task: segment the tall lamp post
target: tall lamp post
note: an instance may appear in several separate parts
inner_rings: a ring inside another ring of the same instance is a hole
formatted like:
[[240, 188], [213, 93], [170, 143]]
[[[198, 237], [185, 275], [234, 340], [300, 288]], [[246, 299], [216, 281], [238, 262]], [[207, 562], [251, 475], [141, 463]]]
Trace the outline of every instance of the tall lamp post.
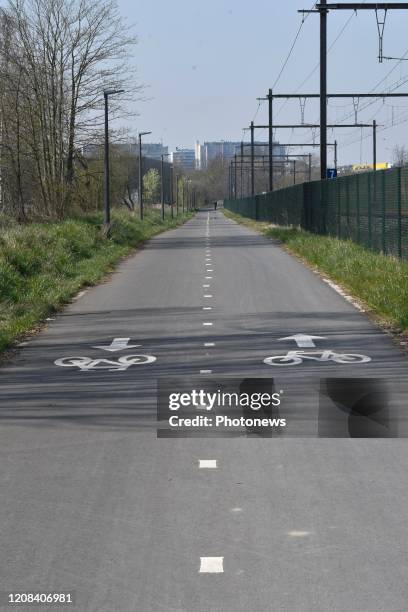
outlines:
[[143, 176], [142, 171], [143, 173], [142, 158], [142, 136], [147, 135], [153, 133], [150, 131], [147, 131], [138, 133], [139, 139], [139, 195], [139, 199], [140, 219], [143, 220], [144, 213], [143, 204]]
[[176, 214], [178, 217], [179, 213], [179, 178], [180, 178], [179, 174], [176, 174]]
[[162, 217], [163, 222], [165, 218], [165, 213], [164, 192], [164, 157], [167, 157], [171, 155], [170, 153], [165, 153], [167, 154], [161, 154], [161, 197]]
[[105, 131], [104, 174], [104, 223], [106, 228], [109, 228], [110, 222], [110, 180], [109, 145], [109, 122], [108, 99], [110, 95], [119, 94], [124, 92], [124, 90], [106, 89], [104, 92], [105, 120]]

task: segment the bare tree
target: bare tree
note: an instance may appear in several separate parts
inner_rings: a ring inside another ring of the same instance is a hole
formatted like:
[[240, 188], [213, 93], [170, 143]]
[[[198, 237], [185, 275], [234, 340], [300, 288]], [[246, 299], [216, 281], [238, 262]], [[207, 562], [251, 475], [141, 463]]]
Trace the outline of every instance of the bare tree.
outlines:
[[[3, 139], [10, 158], [10, 170], [20, 190], [21, 203], [28, 199], [23, 189], [21, 156], [23, 151], [30, 159], [28, 166], [32, 172], [32, 190], [41, 215], [63, 217], [70, 209], [75, 193], [79, 153], [83, 144], [94, 138], [101, 128], [102, 118], [103, 91], [106, 87], [125, 88], [130, 96], [141, 87], [128, 88], [128, 81], [135, 82], [132, 69], [128, 62], [136, 39], [119, 14], [116, 2], [112, 0], [10, 0], [3, 12], [3, 18], [12, 34], [8, 36], [9, 44], [1, 46], [0, 79], [3, 91], [8, 93], [1, 99], [2, 121], [6, 126]], [[116, 99], [112, 104], [112, 117], [118, 116], [124, 109]]]
[[405, 166], [408, 164], [408, 151], [405, 145], [396, 145], [393, 150], [393, 158], [394, 164], [400, 167]]

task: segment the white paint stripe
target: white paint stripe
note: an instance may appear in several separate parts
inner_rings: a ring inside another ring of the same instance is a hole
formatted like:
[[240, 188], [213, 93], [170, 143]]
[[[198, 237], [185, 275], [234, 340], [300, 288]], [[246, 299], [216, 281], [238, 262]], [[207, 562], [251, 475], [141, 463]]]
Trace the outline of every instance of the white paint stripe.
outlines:
[[213, 323], [211, 322], [203, 322], [203, 326], [213, 326]]
[[223, 564], [224, 557], [200, 557], [200, 566], [199, 573], [224, 573]]
[[205, 345], [203, 346], [208, 347], [214, 347], [215, 345], [215, 343], [213, 342], [208, 342], [203, 344]]
[[211, 294], [206, 294], [205, 293], [204, 298], [211, 298], [214, 296]]
[[207, 369], [205, 370], [200, 370], [200, 374], [212, 374], [212, 370]]
[[361, 312], [365, 312], [365, 311], [356, 300], [346, 293], [342, 288], [332, 281], [328, 279], [323, 277], [322, 280], [326, 283], [340, 295], [350, 303]]
[[208, 288], [211, 286], [208, 284], [203, 284], [203, 286], [202, 284], [203, 288]]
[[208, 280], [212, 280], [213, 277], [211, 276], [206, 276], [205, 279]]
[[215, 469], [218, 467], [217, 464], [217, 460], [201, 460], [200, 458], [199, 463], [199, 468], [202, 469]]
[[212, 307], [203, 307], [203, 310], [212, 310]]
[[212, 272], [215, 270], [211, 269], [207, 269], [207, 272]]

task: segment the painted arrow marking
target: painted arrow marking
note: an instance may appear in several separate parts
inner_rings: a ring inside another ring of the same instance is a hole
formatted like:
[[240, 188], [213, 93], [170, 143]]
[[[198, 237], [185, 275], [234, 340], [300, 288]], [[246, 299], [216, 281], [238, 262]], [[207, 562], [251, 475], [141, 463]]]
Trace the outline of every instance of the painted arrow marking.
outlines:
[[300, 333], [301, 334], [295, 334], [292, 336], [282, 338], [278, 339], [281, 341], [288, 340], [294, 340], [299, 348], [312, 348], [316, 346], [313, 340], [316, 339], [326, 339], [325, 337], [309, 335]]
[[94, 348], [112, 352], [133, 348], [139, 347], [142, 345], [129, 345], [130, 338], [115, 338], [109, 346], [95, 346], [91, 347]]

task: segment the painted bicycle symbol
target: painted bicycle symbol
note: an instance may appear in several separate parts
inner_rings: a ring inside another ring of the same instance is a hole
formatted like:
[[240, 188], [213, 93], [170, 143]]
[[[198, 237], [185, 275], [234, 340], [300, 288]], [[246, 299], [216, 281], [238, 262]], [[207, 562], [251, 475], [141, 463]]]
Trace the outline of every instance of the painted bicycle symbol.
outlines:
[[268, 365], [279, 366], [285, 366], [298, 365], [302, 363], [306, 360], [310, 360], [320, 362], [332, 362], [340, 364], [366, 363], [371, 361], [371, 358], [365, 355], [357, 354], [341, 354], [330, 350], [316, 351], [305, 351], [293, 350], [295, 351], [290, 351], [285, 355], [271, 356], [264, 359], [264, 363]]
[[150, 364], [156, 361], [156, 357], [149, 355], [139, 354], [141, 355], [129, 355], [120, 357], [117, 361], [110, 359], [93, 359], [88, 357], [78, 356], [62, 358], [55, 361], [55, 365], [65, 367], [76, 367], [83, 371], [103, 370], [116, 371], [125, 371], [130, 367], [134, 365], [139, 365]]

